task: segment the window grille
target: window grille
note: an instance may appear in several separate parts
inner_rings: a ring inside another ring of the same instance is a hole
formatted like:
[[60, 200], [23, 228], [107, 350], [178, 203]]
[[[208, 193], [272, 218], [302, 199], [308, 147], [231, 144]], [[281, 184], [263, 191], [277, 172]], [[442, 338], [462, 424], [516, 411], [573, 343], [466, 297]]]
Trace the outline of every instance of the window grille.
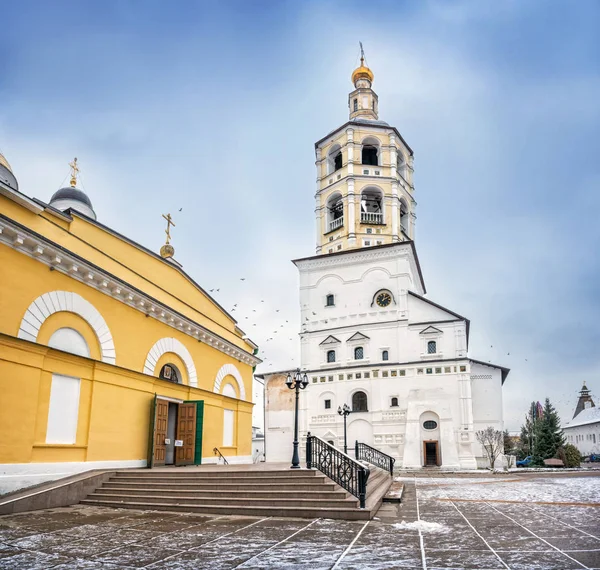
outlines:
[[427, 350], [428, 354], [435, 354], [437, 351], [437, 346], [436, 341], [428, 341], [427, 346]]
[[327, 353], [327, 361], [328, 363], [332, 363], [335, 362], [336, 359], [335, 350], [329, 350]]
[[363, 347], [356, 347], [354, 350], [354, 356], [355, 360], [360, 360], [364, 358], [364, 352]]
[[367, 401], [367, 397], [365, 393], [360, 391], [353, 394], [352, 399], [352, 412], [364, 412], [368, 411]]

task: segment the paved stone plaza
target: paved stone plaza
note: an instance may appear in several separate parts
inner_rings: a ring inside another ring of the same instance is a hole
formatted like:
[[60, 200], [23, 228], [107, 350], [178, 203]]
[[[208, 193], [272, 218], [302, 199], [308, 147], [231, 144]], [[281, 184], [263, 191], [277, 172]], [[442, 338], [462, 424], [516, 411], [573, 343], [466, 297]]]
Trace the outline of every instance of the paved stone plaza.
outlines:
[[325, 569], [469, 569], [560, 570], [600, 568], [600, 473], [473, 475], [424, 475], [399, 477], [405, 485], [403, 503], [385, 504], [375, 519], [369, 522], [204, 516], [188, 514], [94, 508], [79, 506], [0, 517], [0, 569], [125, 569], [129, 568], [170, 569], [296, 568]]

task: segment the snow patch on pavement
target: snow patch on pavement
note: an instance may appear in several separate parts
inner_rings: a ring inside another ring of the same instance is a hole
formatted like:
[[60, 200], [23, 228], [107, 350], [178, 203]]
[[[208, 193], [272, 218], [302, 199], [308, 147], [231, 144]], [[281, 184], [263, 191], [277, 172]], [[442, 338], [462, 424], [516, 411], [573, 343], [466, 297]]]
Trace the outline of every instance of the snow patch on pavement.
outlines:
[[434, 532], [445, 533], [451, 530], [446, 526], [440, 523], [435, 522], [431, 522], [420, 520], [421, 521], [408, 522], [403, 521], [400, 523], [396, 523], [392, 524], [392, 527], [399, 530], [415, 530], [423, 532]]

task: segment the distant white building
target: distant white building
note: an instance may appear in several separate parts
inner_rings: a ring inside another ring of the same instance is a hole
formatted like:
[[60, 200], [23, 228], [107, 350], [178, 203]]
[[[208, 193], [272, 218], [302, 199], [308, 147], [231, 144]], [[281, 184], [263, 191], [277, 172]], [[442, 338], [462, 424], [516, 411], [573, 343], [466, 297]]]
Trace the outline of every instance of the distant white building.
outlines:
[[[309, 432], [343, 448], [343, 419], [336, 410], [347, 403], [353, 411], [348, 417], [348, 444], [351, 449], [357, 439], [397, 458], [398, 467], [411, 468], [433, 465], [454, 469], [471, 469], [488, 464], [475, 437], [476, 431], [490, 426], [503, 430], [502, 388], [508, 369], [468, 357], [470, 320], [426, 298], [426, 289], [413, 239], [416, 219], [413, 179], [413, 152], [397, 130], [378, 118], [378, 97], [371, 88], [374, 73], [362, 64], [353, 74], [354, 91], [349, 95], [350, 120], [316, 143], [317, 186], [315, 210], [317, 240], [316, 255], [293, 261], [299, 270], [301, 318], [301, 368], [308, 373], [309, 384], [300, 397], [300, 431], [302, 439]], [[289, 461], [293, 433], [294, 395], [285, 384], [286, 372], [261, 375], [265, 382], [265, 428], [267, 461]]]
[[563, 429], [567, 442], [573, 444], [585, 456], [592, 454], [600, 454], [600, 408], [596, 407], [590, 394], [585, 382], [579, 394], [579, 398], [573, 418]]

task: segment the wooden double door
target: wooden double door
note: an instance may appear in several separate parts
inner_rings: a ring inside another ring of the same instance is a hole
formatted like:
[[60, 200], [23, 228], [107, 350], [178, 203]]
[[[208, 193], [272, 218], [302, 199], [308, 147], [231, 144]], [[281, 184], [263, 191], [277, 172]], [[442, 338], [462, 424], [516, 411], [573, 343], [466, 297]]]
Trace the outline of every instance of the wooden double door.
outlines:
[[174, 402], [156, 395], [153, 401], [150, 420], [149, 455], [148, 467], [152, 467], [173, 464], [177, 466], [200, 464], [202, 459], [202, 436], [204, 401], [196, 401]]

